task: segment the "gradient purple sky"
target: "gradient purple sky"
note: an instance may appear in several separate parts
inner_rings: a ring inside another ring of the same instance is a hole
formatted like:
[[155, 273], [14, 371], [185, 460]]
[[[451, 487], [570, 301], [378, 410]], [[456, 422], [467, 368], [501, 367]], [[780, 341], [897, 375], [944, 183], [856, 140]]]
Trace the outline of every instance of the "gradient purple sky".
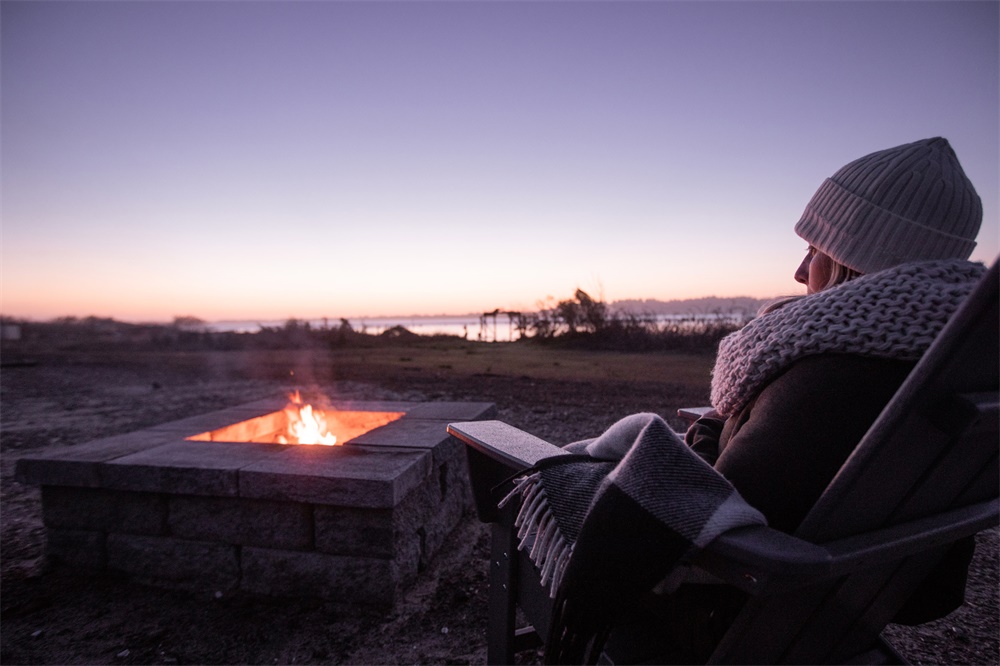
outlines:
[[190, 314], [206, 319], [363, 316], [479, 312], [496, 308], [531, 309], [545, 297], [566, 298], [578, 287], [607, 299], [750, 295], [764, 297], [802, 291], [791, 278], [806, 246], [791, 230], [818, 185], [842, 165], [869, 152], [931, 136], [947, 136], [983, 199], [985, 218], [974, 258], [989, 263], [999, 254], [1000, 2], [18, 2], [0, 2], [2, 89], [2, 273], [0, 313], [33, 318], [98, 315], [139, 322]]

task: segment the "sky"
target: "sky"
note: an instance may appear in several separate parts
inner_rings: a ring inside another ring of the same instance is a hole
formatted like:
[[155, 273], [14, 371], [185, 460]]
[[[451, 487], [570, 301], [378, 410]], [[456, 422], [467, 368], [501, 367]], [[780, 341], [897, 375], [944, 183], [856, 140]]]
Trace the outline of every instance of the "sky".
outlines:
[[67, 1], [0, 2], [0, 314], [34, 319], [92, 315], [130, 321], [167, 321], [181, 315], [213, 320], [473, 313], [500, 309], [533, 310], [546, 298], [568, 299], [578, 287], [605, 301], [802, 293], [792, 276], [807, 246], [791, 229], [819, 185], [846, 163], [872, 152], [935, 135], [948, 138], [983, 201], [984, 221], [973, 258], [990, 264], [1000, 252], [998, 195], [1000, 152], [1000, 3], [952, 1], [467, 2]]

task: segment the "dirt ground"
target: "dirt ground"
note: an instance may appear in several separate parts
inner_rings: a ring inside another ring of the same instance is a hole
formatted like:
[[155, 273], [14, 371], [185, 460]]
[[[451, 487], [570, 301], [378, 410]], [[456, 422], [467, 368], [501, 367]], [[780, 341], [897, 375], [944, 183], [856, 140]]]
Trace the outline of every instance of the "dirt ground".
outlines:
[[[706, 403], [706, 391], [647, 377], [639, 381], [538, 378], [525, 374], [507, 376], [500, 370], [469, 374], [450, 372], [447, 367], [403, 369], [354, 363], [333, 363], [323, 354], [298, 353], [293, 357], [210, 352], [179, 354], [80, 354], [40, 356], [36, 365], [3, 368], [0, 374], [0, 566], [0, 661], [4, 664], [308, 664], [484, 664], [488, 530], [470, 514], [402, 601], [388, 614], [342, 613], [317, 600], [276, 600], [237, 595], [218, 597], [213, 590], [182, 592], [154, 589], [111, 578], [83, 578], [46, 566], [38, 489], [20, 485], [12, 476], [18, 456], [50, 447], [65, 447], [267, 397], [280, 397], [293, 388], [308, 388], [331, 396], [361, 399], [445, 400], [488, 400], [498, 404], [499, 418], [558, 444], [595, 435], [625, 414], [645, 410], [670, 415], [680, 406]], [[1000, 664], [998, 578], [1000, 543], [996, 529], [981, 536], [965, 605], [947, 618], [915, 628], [889, 627], [894, 645], [914, 664]], [[520, 655], [520, 659], [536, 663], [537, 655]]]

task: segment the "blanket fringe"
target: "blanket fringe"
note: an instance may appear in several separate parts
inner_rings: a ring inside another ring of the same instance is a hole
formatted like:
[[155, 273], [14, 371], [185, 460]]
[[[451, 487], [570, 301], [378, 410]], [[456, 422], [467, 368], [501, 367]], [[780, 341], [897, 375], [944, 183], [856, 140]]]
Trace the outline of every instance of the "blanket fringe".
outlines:
[[549, 587], [550, 597], [555, 598], [556, 592], [560, 584], [573, 551], [574, 544], [570, 543], [561, 532], [552, 512], [545, 492], [540, 481], [540, 474], [536, 473], [515, 480], [513, 489], [500, 501], [499, 506], [503, 507], [514, 497], [520, 495], [522, 499], [521, 507], [515, 520], [515, 525], [518, 529], [519, 550], [528, 551], [529, 557], [541, 572], [541, 584]]

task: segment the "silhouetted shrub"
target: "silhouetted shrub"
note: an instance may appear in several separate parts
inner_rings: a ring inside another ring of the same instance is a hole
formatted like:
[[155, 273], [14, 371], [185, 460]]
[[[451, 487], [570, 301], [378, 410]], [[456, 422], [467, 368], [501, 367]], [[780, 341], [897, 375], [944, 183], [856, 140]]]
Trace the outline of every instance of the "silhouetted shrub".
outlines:
[[529, 317], [530, 338], [538, 342], [566, 348], [623, 351], [661, 351], [665, 350], [714, 351], [722, 338], [743, 326], [749, 318], [745, 316], [724, 316], [717, 313], [666, 318], [622, 312], [611, 313], [606, 305], [578, 289], [572, 299], [561, 301], [550, 307], [540, 307], [538, 311]]

